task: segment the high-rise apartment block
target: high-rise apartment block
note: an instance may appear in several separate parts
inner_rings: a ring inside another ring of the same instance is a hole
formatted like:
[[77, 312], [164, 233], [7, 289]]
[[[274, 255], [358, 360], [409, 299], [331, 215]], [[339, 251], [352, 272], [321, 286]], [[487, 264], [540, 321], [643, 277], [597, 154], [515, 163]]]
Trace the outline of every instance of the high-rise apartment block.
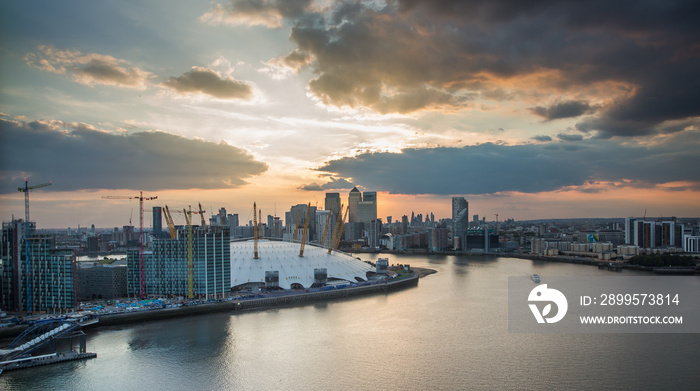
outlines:
[[[230, 290], [231, 274], [230, 234], [228, 228], [192, 226], [192, 249], [191, 262], [193, 295], [197, 298], [208, 299], [225, 297]], [[174, 296], [188, 297], [189, 291], [189, 240], [187, 227], [181, 227], [178, 231], [178, 239], [162, 239], [154, 240], [149, 250], [144, 253], [144, 276], [146, 295], [151, 297]], [[138, 295], [140, 291], [140, 279], [139, 250], [128, 250], [127, 255], [127, 290], [129, 295]]]
[[[460, 242], [464, 237], [468, 228], [468, 203], [464, 197], [452, 197], [452, 226], [453, 240], [454, 242], [456, 237], [461, 239], [456, 242]], [[454, 249], [458, 249], [456, 245]]]
[[375, 219], [366, 224], [368, 246], [372, 249], [379, 248], [379, 242], [381, 238], [382, 234], [382, 219]]
[[40, 235], [35, 233], [35, 223], [30, 221], [28, 225], [29, 247], [29, 265], [27, 265], [27, 248], [25, 244], [25, 223], [21, 220], [14, 220], [10, 222], [4, 222], [0, 248], [2, 263], [2, 296], [0, 303], [3, 309], [18, 311], [27, 311], [30, 307], [32, 312], [62, 313], [74, 309], [76, 304], [75, 259], [73, 251], [56, 249], [54, 236], [48, 235]]
[[625, 218], [625, 242], [628, 244], [633, 244], [642, 248], [671, 247], [683, 247], [683, 232], [684, 228], [682, 224], [677, 224], [674, 220], [658, 221], [630, 218]]

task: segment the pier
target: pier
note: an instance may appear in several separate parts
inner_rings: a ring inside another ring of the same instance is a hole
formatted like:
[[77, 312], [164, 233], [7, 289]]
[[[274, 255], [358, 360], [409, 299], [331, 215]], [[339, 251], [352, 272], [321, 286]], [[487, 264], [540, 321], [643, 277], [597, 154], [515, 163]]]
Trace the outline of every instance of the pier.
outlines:
[[[97, 323], [99, 320], [88, 314], [68, 317], [60, 319], [50, 319], [37, 322], [19, 335], [4, 349], [0, 349], [0, 372], [62, 362], [96, 357], [96, 353], [90, 353], [86, 351], [86, 334], [79, 328]], [[56, 341], [62, 339], [70, 339], [70, 348], [68, 352], [56, 352], [49, 354], [34, 356], [31, 354], [41, 348], [48, 346], [52, 350], [56, 351]], [[73, 341], [78, 338], [78, 351], [74, 350]]]

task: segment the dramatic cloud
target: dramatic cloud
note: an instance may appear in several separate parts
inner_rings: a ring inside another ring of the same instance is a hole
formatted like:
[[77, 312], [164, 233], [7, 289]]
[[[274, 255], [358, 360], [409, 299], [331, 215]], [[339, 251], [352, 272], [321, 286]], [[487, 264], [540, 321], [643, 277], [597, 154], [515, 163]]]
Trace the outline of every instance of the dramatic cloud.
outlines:
[[511, 191], [533, 193], [558, 190], [568, 186], [581, 186], [590, 182], [605, 181], [611, 182], [634, 181], [650, 186], [672, 182], [700, 183], [700, 153], [700, 140], [697, 132], [686, 132], [661, 143], [651, 146], [624, 146], [605, 140], [581, 140], [574, 149], [565, 144], [552, 144], [498, 145], [490, 143], [460, 148], [405, 149], [400, 153], [370, 153], [331, 161], [317, 169], [339, 177], [352, 178], [354, 182], [370, 189], [401, 194], [486, 194]]
[[284, 17], [296, 17], [301, 16], [310, 6], [313, 0], [232, 0], [224, 4], [217, 4], [209, 11], [201, 17], [201, 21], [212, 24], [245, 25], [252, 26], [259, 25], [274, 28], [281, 27]]
[[544, 135], [539, 135], [531, 137], [531, 139], [536, 140], [534, 141], [547, 142], [552, 141], [552, 139], [550, 136]]
[[180, 93], [203, 93], [221, 99], [250, 99], [252, 96], [252, 87], [247, 83], [223, 77], [215, 71], [211, 69], [202, 67], [193, 67], [191, 71], [185, 73], [179, 77], [170, 77], [163, 85]]
[[330, 181], [324, 184], [313, 183], [305, 185], [299, 187], [299, 189], [309, 191], [321, 191], [330, 190], [351, 189], [355, 186], [352, 183], [342, 178], [331, 178]]
[[[290, 3], [290, 10], [282, 11], [282, 1], [243, 0], [215, 6], [204, 18], [220, 20], [238, 20], [278, 27], [284, 17], [293, 25], [290, 37], [296, 48], [293, 57], [280, 57], [277, 62], [295, 70], [308, 66], [315, 76], [308, 84], [310, 93], [320, 102], [336, 107], [368, 108], [380, 113], [408, 113], [423, 110], [459, 110], [474, 107], [477, 100], [500, 100], [526, 96], [532, 103], [531, 112], [548, 120], [590, 115], [576, 126], [582, 132], [597, 132], [599, 137], [650, 135], [665, 131], [658, 127], [665, 122], [700, 117], [700, 76], [700, 25], [697, 21], [699, 4], [691, 0], [653, 2], [592, 0], [584, 2], [571, 0], [525, 2], [510, 0], [404, 0], [380, 2], [330, 2], [325, 9], [311, 7], [308, 1]], [[561, 103], [551, 104], [553, 99], [561, 99]]]
[[530, 109], [531, 112], [548, 120], [577, 117], [592, 111], [591, 107], [587, 102], [579, 101], [567, 101], [565, 102], [557, 103], [548, 107], [538, 106]]
[[584, 137], [580, 134], [569, 134], [561, 133], [557, 135], [557, 139], [558, 138], [563, 141], [581, 141]]
[[172, 189], [217, 189], [234, 188], [244, 185], [246, 178], [261, 174], [267, 170], [267, 165], [257, 161], [244, 151], [222, 142], [218, 144], [201, 140], [194, 140], [167, 133], [155, 131], [126, 134], [113, 134], [82, 123], [66, 123], [59, 121], [39, 121], [23, 122], [0, 119], [0, 193], [16, 192], [17, 185], [27, 176], [35, 181], [54, 181], [53, 190], [108, 189], [136, 189], [149, 190]]
[[71, 74], [74, 81], [90, 86], [99, 85], [110, 85], [114, 86], [141, 89], [145, 89], [149, 81], [155, 75], [135, 67], [125, 67], [129, 62], [111, 56], [92, 53], [85, 53], [75, 50], [58, 50], [50, 46], [41, 45], [38, 53], [29, 53], [23, 58], [27, 64], [38, 69], [59, 74]]
[[260, 70], [269, 73], [276, 79], [282, 79], [291, 74], [297, 74], [312, 62], [312, 58], [309, 54], [295, 50], [287, 55], [275, 58], [264, 63], [268, 65]]

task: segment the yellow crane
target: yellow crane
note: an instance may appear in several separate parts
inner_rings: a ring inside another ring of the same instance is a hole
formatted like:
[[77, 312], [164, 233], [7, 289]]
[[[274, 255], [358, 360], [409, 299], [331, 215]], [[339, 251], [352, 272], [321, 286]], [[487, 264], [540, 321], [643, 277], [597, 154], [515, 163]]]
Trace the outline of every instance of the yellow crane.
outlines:
[[168, 229], [172, 240], [173, 239], [177, 239], [177, 233], [172, 216], [169, 209], [167, 205], [166, 204], [164, 208], [165, 212], [164, 214]]
[[[193, 263], [192, 240], [192, 214], [200, 214], [201, 217], [206, 212], [201, 209], [201, 203], [199, 212], [193, 211], [191, 205], [189, 205], [189, 210], [184, 208], [183, 208], [182, 212], [178, 211], [173, 211], [173, 213], [180, 213], [184, 214], [186, 220], [187, 228], [187, 238], [188, 260], [188, 299], [192, 299], [194, 297], [193, 290]], [[172, 231], [171, 236], [172, 238]], [[203, 223], [203, 217], [202, 220]]]
[[202, 208], [202, 206], [200, 202], [199, 204], [199, 212], [201, 220], [201, 226], [204, 227], [206, 226], [206, 224], [204, 216], [205, 211]]
[[299, 257], [303, 257], [303, 255], [306, 239], [309, 222], [310, 202], [307, 207], [307, 209], [304, 226], [301, 242]]

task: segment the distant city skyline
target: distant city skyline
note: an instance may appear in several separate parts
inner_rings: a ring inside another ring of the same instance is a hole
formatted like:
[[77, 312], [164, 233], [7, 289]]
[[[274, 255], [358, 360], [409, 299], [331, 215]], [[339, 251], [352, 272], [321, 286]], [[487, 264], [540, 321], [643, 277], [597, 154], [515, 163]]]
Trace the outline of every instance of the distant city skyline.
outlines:
[[9, 2], [0, 3], [0, 126], [0, 218], [4, 221], [24, 217], [24, 198], [17, 190], [28, 177], [30, 185], [53, 181], [53, 185], [30, 193], [31, 218], [41, 228], [122, 226], [138, 219], [138, 203], [103, 200], [102, 195], [158, 195], [157, 205], [181, 208], [202, 203], [208, 215], [222, 207], [239, 215], [242, 224], [252, 219], [253, 201], [268, 215], [282, 216], [293, 205], [310, 203], [323, 210], [326, 192], [339, 193], [344, 203], [351, 188], [377, 194], [377, 218], [433, 212], [437, 219], [451, 217], [451, 197], [466, 197], [471, 212], [487, 219], [518, 219], [644, 216], [700, 217], [700, 57], [695, 2], [682, 0], [654, 3], [557, 1], [538, 3], [408, 0], [347, 2], [316, 0], [247, 0], [127, 3], [55, 1]]

